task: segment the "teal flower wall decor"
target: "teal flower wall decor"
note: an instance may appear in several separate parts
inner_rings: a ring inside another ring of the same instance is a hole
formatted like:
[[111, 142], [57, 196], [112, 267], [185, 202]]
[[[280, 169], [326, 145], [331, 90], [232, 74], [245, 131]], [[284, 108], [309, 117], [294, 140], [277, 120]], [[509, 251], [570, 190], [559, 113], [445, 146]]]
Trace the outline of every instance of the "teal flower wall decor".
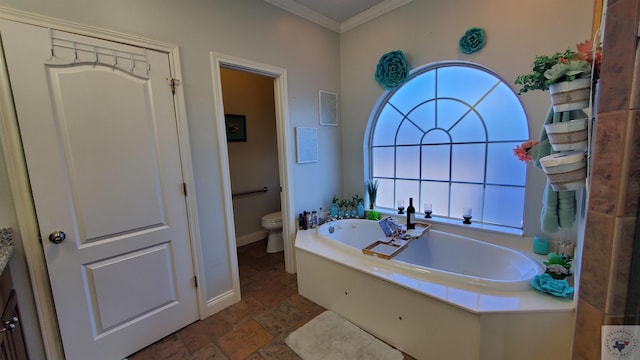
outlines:
[[475, 27], [467, 30], [464, 35], [460, 38], [459, 43], [460, 50], [464, 53], [469, 54], [473, 53], [479, 50], [484, 46], [485, 42], [484, 29]]
[[409, 77], [410, 68], [407, 63], [405, 55], [400, 49], [395, 51], [392, 51], [385, 54], [381, 57], [377, 65], [375, 75], [375, 79], [385, 90], [391, 90], [404, 83]]

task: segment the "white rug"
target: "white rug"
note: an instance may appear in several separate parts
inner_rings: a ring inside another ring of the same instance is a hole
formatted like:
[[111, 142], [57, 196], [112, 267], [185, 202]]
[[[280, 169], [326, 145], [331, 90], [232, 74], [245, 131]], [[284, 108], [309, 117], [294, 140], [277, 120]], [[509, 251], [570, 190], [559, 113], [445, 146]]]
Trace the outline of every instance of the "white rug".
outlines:
[[306, 324], [289, 335], [286, 339], [286, 344], [304, 360], [392, 360], [404, 358], [401, 352], [393, 348], [331, 311], [325, 311]]

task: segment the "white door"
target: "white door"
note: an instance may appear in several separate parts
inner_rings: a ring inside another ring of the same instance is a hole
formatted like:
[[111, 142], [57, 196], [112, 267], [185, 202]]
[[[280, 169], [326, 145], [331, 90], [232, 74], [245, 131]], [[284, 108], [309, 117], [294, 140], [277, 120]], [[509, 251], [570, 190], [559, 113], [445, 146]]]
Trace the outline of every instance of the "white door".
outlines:
[[[177, 129], [172, 92], [167, 79], [171, 77], [168, 54], [36, 26], [1, 20], [0, 28], [34, 199], [66, 359], [116, 359], [124, 357], [198, 319], [197, 301]], [[56, 231], [65, 232], [66, 238], [58, 244], [54, 244]]]

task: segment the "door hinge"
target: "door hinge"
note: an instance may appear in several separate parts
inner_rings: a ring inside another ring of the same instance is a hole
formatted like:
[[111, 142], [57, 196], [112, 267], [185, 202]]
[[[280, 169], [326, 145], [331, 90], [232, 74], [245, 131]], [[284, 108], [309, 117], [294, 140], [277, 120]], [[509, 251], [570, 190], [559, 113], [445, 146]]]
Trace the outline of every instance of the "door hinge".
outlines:
[[176, 91], [176, 87], [180, 85], [180, 80], [172, 77], [166, 79], [169, 80], [171, 89], [173, 95], [175, 95]]
[[183, 183], [183, 190], [184, 196], [187, 196], [188, 192], [187, 191], [187, 184], [185, 183]]
[[194, 282], [195, 288], [198, 288], [198, 280], [197, 276], [194, 276]]

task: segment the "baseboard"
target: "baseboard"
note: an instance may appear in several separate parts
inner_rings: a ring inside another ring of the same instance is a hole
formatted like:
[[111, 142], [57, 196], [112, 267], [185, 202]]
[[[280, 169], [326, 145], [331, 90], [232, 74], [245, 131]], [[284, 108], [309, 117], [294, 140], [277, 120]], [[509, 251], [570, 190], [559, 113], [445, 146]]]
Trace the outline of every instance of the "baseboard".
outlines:
[[232, 290], [222, 293], [222, 294], [207, 301], [206, 312], [202, 318], [203, 319], [208, 317], [236, 303], [241, 300], [239, 290]]
[[236, 247], [238, 247], [250, 244], [264, 239], [268, 237], [268, 231], [263, 229], [255, 232], [240, 236], [239, 235], [236, 239]]

